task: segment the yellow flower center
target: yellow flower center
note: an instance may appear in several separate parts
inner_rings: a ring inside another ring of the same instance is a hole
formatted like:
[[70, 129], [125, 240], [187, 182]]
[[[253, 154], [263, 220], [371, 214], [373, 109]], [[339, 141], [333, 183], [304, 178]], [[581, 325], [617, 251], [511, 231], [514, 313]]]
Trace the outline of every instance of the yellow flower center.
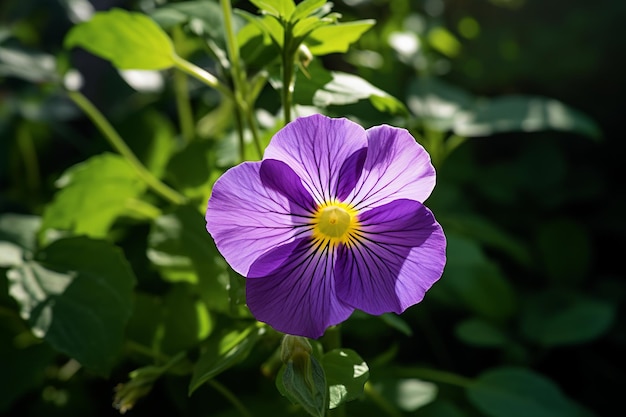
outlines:
[[355, 238], [355, 234], [359, 228], [359, 223], [357, 217], [357, 210], [344, 203], [334, 201], [319, 205], [316, 211], [312, 222], [313, 228], [313, 237], [316, 243], [334, 245], [341, 243], [348, 245], [352, 244]]

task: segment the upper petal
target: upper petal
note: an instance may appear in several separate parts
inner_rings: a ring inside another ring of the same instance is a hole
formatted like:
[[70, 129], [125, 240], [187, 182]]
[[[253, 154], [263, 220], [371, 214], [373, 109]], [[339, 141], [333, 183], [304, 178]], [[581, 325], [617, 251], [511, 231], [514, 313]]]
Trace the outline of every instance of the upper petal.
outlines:
[[428, 154], [422, 146], [417, 143], [407, 130], [384, 125], [367, 129], [368, 148], [362, 174], [355, 186], [354, 191], [345, 199], [359, 209], [378, 207], [400, 198], [404, 198], [424, 202], [433, 190], [435, 183], [435, 171]]
[[333, 274], [334, 253], [328, 248], [313, 249], [310, 238], [301, 238], [284, 245], [277, 247], [263, 255], [252, 264], [246, 284], [246, 297], [248, 306], [256, 319], [268, 323], [275, 329], [285, 333], [312, 338], [319, 338], [328, 327], [339, 323], [347, 319], [354, 309], [337, 299]]
[[408, 307], [421, 301], [425, 293], [441, 276], [445, 263], [446, 240], [441, 228], [430, 211], [418, 201], [402, 199], [373, 209], [364, 213], [360, 217], [361, 229], [359, 242], [349, 247], [343, 245], [338, 248], [335, 272], [338, 297], [347, 304], [371, 314], [381, 314], [387, 312], [401, 313]]
[[230, 169], [222, 175], [214, 185], [206, 213], [207, 229], [215, 241], [218, 249], [232, 268], [240, 274], [246, 276], [251, 264], [264, 253], [273, 248], [292, 241], [298, 236], [308, 230], [308, 219], [299, 214], [297, 207], [306, 198], [299, 194], [299, 200], [295, 201], [279, 191], [263, 184], [260, 174], [261, 162], [246, 162]]
[[[346, 161], [357, 151], [367, 146], [367, 136], [365, 130], [357, 124], [346, 119], [333, 119], [317, 114], [307, 117], [297, 118], [275, 134], [265, 152], [264, 158], [282, 161], [292, 168], [301, 179], [305, 187], [318, 203], [331, 200], [337, 197], [339, 184], [339, 174]], [[343, 168], [347, 175], [356, 176], [350, 169]], [[352, 160], [358, 167], [358, 157]], [[343, 183], [342, 190], [347, 187]]]

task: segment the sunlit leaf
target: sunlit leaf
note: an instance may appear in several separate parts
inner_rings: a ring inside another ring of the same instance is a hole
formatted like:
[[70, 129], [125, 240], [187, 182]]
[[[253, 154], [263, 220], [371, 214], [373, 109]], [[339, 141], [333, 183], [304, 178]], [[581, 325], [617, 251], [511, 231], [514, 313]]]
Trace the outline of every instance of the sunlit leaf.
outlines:
[[291, 17], [292, 22], [303, 18], [308, 16], [315, 11], [321, 7], [326, 4], [326, 0], [304, 0], [297, 5]]
[[362, 20], [351, 22], [334, 24], [321, 27], [312, 32], [306, 39], [305, 42], [313, 55], [324, 55], [332, 53], [345, 53], [351, 44], [355, 42], [369, 29], [375, 24], [375, 20]]
[[329, 391], [329, 408], [333, 409], [344, 403], [361, 397], [363, 392], [363, 388], [369, 377], [369, 368], [363, 359], [355, 352], [349, 349], [335, 349], [325, 354], [322, 359], [322, 363], [326, 376], [327, 383]]
[[36, 249], [36, 233], [39, 229], [41, 224], [41, 218], [38, 216], [7, 213], [0, 215], [0, 267], [7, 267], [19, 265], [25, 260], [32, 259]]
[[466, 392], [469, 400], [486, 415], [490, 417], [574, 417], [582, 415], [576, 404], [569, 400], [554, 383], [545, 377], [523, 368], [499, 368], [482, 373], [468, 388]]
[[174, 63], [174, 52], [171, 40], [155, 22], [147, 16], [140, 13], [130, 12], [119, 9], [112, 9], [109, 11], [96, 13], [91, 19], [72, 28], [66, 36], [64, 43], [66, 48], [81, 47], [96, 55], [109, 60], [119, 69], [163, 69], [171, 67]]
[[415, 378], [403, 378], [397, 379], [383, 379], [372, 384], [374, 389], [380, 393], [386, 400], [400, 409], [406, 412], [412, 412], [425, 406], [434, 401], [437, 396], [438, 390], [437, 385], [431, 382], [425, 381]]
[[4, 47], [0, 47], [0, 76], [6, 77], [6, 76], [18, 78], [33, 82], [44, 82], [59, 81], [59, 76], [57, 72], [57, 67], [55, 57], [51, 55], [38, 52], [27, 51], [19, 49]]
[[107, 242], [80, 237], [75, 237], [56, 241], [38, 253], [35, 261], [30, 261], [9, 271], [10, 293], [20, 306], [20, 314], [29, 324], [34, 334], [44, 339], [56, 349], [74, 358], [88, 368], [101, 375], [107, 375], [114, 364], [122, 344], [125, 326], [132, 309], [132, 290], [135, 280], [132, 270], [120, 250]]
[[105, 153], [91, 158], [68, 169], [57, 182], [62, 188], [55, 196], [54, 200], [45, 208], [41, 232], [41, 236], [44, 241], [48, 241], [50, 237], [47, 233], [56, 230], [66, 231], [75, 234], [82, 234], [94, 237], [104, 237], [115, 220], [125, 209], [128, 199], [138, 196], [145, 188], [144, 182], [140, 181], [132, 168], [122, 157], [112, 154]]
[[243, 360], [249, 353], [265, 330], [265, 329], [254, 324], [241, 331], [235, 330], [218, 334], [214, 334], [209, 338], [208, 343], [195, 366], [193, 372], [188, 391], [190, 395], [199, 387], [222, 372]]
[[461, 47], [460, 43], [452, 33], [443, 27], [439, 26], [432, 29], [428, 32], [427, 37], [430, 46], [449, 58], [453, 58], [459, 54]]
[[276, 17], [281, 19], [285, 21], [289, 21], [296, 7], [293, 0], [251, 0], [251, 3], [258, 7], [262, 12]]
[[456, 119], [453, 128], [456, 134], [469, 137], [480, 136], [486, 136], [498, 133], [518, 131], [523, 132], [531, 132], [552, 130], [576, 133], [598, 140], [601, 136], [600, 128], [589, 117], [557, 100], [534, 96], [506, 96], [487, 100], [480, 100], [462, 116]]

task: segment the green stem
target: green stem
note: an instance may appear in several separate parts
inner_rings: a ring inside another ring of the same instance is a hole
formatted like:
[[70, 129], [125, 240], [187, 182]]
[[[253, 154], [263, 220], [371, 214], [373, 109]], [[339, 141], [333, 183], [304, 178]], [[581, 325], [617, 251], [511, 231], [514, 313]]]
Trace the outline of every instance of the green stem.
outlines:
[[[173, 77], [174, 89], [178, 113], [181, 132], [186, 143], [191, 142], [195, 136], [194, 121], [189, 95], [187, 75], [180, 71], [175, 71]], [[176, 25], [172, 33], [175, 42], [178, 43], [182, 41], [183, 35], [181, 28]]]
[[396, 375], [402, 377], [410, 377], [457, 386], [465, 388], [472, 384], [472, 379], [450, 372], [427, 368], [408, 367], [406, 368], [398, 368], [394, 371]]
[[225, 386], [214, 379], [210, 379], [208, 383], [229, 401], [239, 412], [242, 416], [247, 417], [252, 417], [251, 413], [239, 399]]
[[286, 23], [284, 26], [283, 58], [283, 86], [282, 95], [284, 118], [285, 125], [291, 121], [291, 111], [293, 94], [295, 83], [295, 67], [294, 63], [295, 59], [295, 53], [292, 47], [292, 28], [290, 23]]
[[182, 58], [176, 55], [173, 55], [174, 65], [176, 68], [190, 75], [199, 80], [230, 98], [233, 98], [233, 93], [228, 87], [223, 84], [214, 76], [205, 70]]
[[235, 119], [236, 127], [238, 134], [239, 143], [240, 159], [242, 162], [245, 161], [245, 146], [244, 127], [243, 123], [242, 110], [239, 106], [235, 105]]
[[150, 172], [139, 160], [113, 127], [98, 109], [84, 95], [77, 91], [68, 91], [68, 95], [86, 114], [92, 121], [108, 141], [112, 147], [124, 157], [131, 165], [135, 170], [138, 176], [154, 191], [161, 196], [174, 204], [181, 205], [186, 202], [186, 198], [163, 183]]

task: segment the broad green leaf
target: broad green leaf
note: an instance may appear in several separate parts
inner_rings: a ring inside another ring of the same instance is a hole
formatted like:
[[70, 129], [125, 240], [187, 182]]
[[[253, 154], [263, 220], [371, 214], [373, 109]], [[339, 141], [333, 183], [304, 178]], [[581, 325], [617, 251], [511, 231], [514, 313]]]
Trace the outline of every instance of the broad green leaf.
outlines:
[[587, 116], [557, 100], [534, 96], [507, 96], [479, 101], [463, 115], [455, 120], [453, 130], [457, 135], [469, 137], [484, 136], [506, 132], [532, 132], [552, 130], [576, 133], [595, 139], [600, 139], [602, 134], [596, 123]]
[[235, 330], [211, 335], [206, 346], [194, 368], [188, 391], [190, 395], [199, 387], [206, 382], [246, 358], [262, 334], [265, 334], [265, 328], [255, 324], [253, 324], [241, 331]]
[[290, 361], [282, 367], [277, 376], [276, 381], [276, 385], [280, 393], [285, 396], [293, 403], [299, 405], [312, 416], [317, 417], [324, 417], [329, 406], [329, 388], [327, 384], [324, 368], [313, 355], [308, 355], [309, 363], [303, 368], [297, 367], [293, 361]]
[[363, 359], [355, 352], [349, 349], [335, 349], [325, 354], [322, 359], [322, 363], [326, 377], [329, 393], [329, 408], [333, 409], [344, 403], [358, 398], [362, 396], [364, 385], [367, 381], [369, 377], [369, 368]]
[[435, 297], [441, 292], [478, 315], [493, 320], [503, 320], [511, 316], [516, 308], [516, 301], [514, 291], [511, 285], [502, 275], [496, 265], [487, 260], [481, 249], [474, 241], [454, 235], [448, 235], [448, 262], [442, 278], [438, 284], [431, 291]]
[[369, 29], [375, 24], [375, 20], [365, 20], [329, 25], [321, 27], [315, 30], [306, 38], [305, 42], [313, 55], [324, 55], [332, 53], [345, 53], [351, 44], [355, 42]]
[[137, 197], [145, 188], [144, 183], [140, 181], [131, 166], [121, 157], [113, 154], [105, 153], [91, 158], [68, 169], [56, 183], [63, 188], [57, 192], [53, 201], [45, 208], [40, 235], [44, 242], [49, 241], [51, 233], [55, 231], [65, 231], [97, 238], [104, 237], [115, 220], [124, 210], [129, 199]]
[[523, 368], [499, 368], [482, 373], [467, 389], [466, 393], [470, 402], [486, 415], [490, 417], [571, 417], [582, 416], [581, 411], [576, 404], [569, 400], [553, 382], [545, 377]]
[[10, 267], [22, 264], [24, 260], [32, 259], [36, 249], [36, 234], [40, 227], [41, 223], [41, 218], [37, 216], [7, 213], [0, 215], [0, 267]]
[[128, 324], [127, 334], [130, 339], [144, 346], [149, 347], [157, 354], [163, 353], [170, 355], [195, 347], [198, 343], [210, 335], [214, 326], [214, 320], [204, 303], [200, 300], [194, 290], [185, 284], [176, 284], [163, 296], [150, 295], [141, 293], [136, 295], [134, 312]]
[[501, 329], [482, 319], [475, 318], [462, 321], [455, 327], [455, 333], [458, 338], [469, 345], [481, 347], [500, 347], [506, 344], [509, 340], [506, 334]]
[[135, 283], [135, 277], [121, 250], [106, 242], [82, 237], [75, 237], [56, 241], [38, 253], [35, 261], [30, 261], [8, 272], [10, 295], [20, 304], [20, 314], [29, 324], [34, 334], [44, 339], [56, 349], [77, 360], [86, 367], [101, 375], [107, 375], [114, 364], [122, 344], [125, 326], [132, 309], [132, 289]]
[[522, 320], [522, 331], [526, 337], [534, 342], [546, 347], [551, 347], [583, 343], [596, 339], [607, 332], [615, 319], [615, 309], [613, 305], [602, 301], [576, 296], [568, 296], [562, 293], [544, 293], [530, 300], [523, 311]]
[[120, 69], [150, 69], [155, 70], [168, 68], [174, 65], [175, 54], [171, 40], [156, 23], [146, 15], [114, 8], [109, 11], [96, 13], [91, 20], [79, 24], [71, 29], [66, 36], [64, 42], [65, 48], [81, 47], [96, 55], [111, 61], [113, 65]]
[[158, 268], [163, 278], [171, 282], [183, 281], [198, 284], [203, 300], [210, 309], [227, 313], [232, 312], [229, 297], [230, 278], [227, 265], [219, 254], [212, 239], [206, 230], [206, 223], [202, 215], [194, 208], [187, 206], [180, 206], [172, 213], [161, 216], [153, 223], [148, 239], [148, 257]]
[[299, 77], [295, 87], [294, 100], [300, 104], [312, 104], [319, 107], [326, 107], [332, 105], [344, 105], [356, 103], [362, 100], [370, 100], [378, 110], [386, 111], [392, 114], [407, 114], [408, 112], [400, 101], [356, 75], [339, 72], [328, 72], [318, 63], [314, 61], [309, 67], [311, 78]]
[[296, 8], [295, 4], [293, 0], [251, 0], [251, 3], [255, 5], [262, 12], [278, 18], [285, 21], [289, 21], [293, 13]]

